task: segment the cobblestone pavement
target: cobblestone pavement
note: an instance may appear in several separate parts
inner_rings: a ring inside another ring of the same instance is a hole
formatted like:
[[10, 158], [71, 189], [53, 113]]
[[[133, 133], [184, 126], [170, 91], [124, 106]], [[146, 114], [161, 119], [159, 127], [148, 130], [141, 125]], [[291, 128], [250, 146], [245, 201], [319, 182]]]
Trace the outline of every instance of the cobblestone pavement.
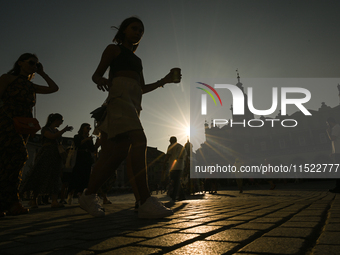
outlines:
[[[187, 200], [179, 202], [172, 206], [175, 214], [165, 219], [156, 220], [138, 219], [136, 214], [133, 210], [134, 200], [132, 194], [110, 197], [114, 204], [105, 205], [106, 217], [102, 218], [93, 218], [79, 208], [76, 203], [59, 209], [52, 209], [48, 206], [41, 206], [25, 215], [0, 218], [0, 255], [15, 254], [141, 254], [235, 254], [239, 255], [302, 254], [328, 255], [335, 254], [340, 254], [340, 194], [334, 194], [326, 191], [333, 186], [334, 182], [311, 182], [299, 184], [278, 184], [276, 190], [267, 190], [268, 186], [252, 188], [246, 187], [244, 193], [240, 194], [235, 189], [221, 191], [213, 195], [208, 194], [192, 196]], [[166, 196], [159, 194], [157, 195], [165, 204], [168, 200]]]

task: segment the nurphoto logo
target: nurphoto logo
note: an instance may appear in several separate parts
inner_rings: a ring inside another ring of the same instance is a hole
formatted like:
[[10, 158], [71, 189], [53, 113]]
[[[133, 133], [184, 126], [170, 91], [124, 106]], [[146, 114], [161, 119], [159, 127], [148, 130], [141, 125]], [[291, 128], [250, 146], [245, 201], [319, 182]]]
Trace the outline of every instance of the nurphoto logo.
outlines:
[[[281, 87], [280, 90], [281, 107], [280, 108], [282, 117], [287, 115], [287, 105], [295, 105], [304, 115], [308, 116], [312, 115], [305, 107], [303, 104], [307, 103], [311, 98], [311, 94], [309, 90], [301, 87]], [[233, 105], [232, 112], [233, 110], [233, 115], [245, 115], [245, 97], [243, 91], [235, 85], [229, 84], [215, 84], [214, 87], [202, 82], [197, 82], [197, 83], [205, 86], [211, 90], [216, 95], [220, 102], [221, 107], [222, 105], [222, 101], [219, 95], [215, 89], [227, 89], [231, 92]], [[267, 119], [264, 121], [260, 119], [253, 119], [246, 121], [245, 119], [240, 122], [233, 122], [233, 120], [221, 119], [213, 119], [212, 121], [214, 126], [218, 124], [226, 125], [230, 122], [231, 127], [237, 125], [241, 125], [245, 127], [247, 123], [249, 127], [262, 127], [266, 121], [271, 122], [271, 126], [274, 127], [276, 122], [280, 122], [282, 127], [294, 127], [298, 124], [296, 120], [292, 119]], [[247, 105], [251, 113], [262, 116], [266, 116], [275, 112], [278, 107], [278, 87], [272, 87], [272, 104], [269, 109], [261, 110], [255, 108], [253, 100], [253, 88], [248, 86], [247, 91], [248, 98]], [[200, 87], [196, 87], [207, 93], [201, 95], [201, 115], [207, 115], [207, 94], [211, 96], [216, 106], [217, 104], [215, 98], [209, 90]], [[303, 98], [289, 98], [287, 95], [291, 93], [303, 95]]]

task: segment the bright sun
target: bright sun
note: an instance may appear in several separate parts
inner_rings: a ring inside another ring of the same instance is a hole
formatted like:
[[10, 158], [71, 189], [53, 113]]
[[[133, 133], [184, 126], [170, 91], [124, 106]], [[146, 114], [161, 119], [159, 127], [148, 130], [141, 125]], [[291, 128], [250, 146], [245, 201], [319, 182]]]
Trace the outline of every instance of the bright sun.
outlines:
[[189, 126], [187, 127], [186, 128], [186, 132], [185, 132], [187, 137], [190, 137], [190, 126]]

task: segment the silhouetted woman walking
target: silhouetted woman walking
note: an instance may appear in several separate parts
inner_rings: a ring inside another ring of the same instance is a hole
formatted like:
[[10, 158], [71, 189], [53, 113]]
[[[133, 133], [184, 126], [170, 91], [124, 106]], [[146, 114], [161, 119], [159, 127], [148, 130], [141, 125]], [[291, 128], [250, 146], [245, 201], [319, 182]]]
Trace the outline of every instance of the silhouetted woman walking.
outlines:
[[[104, 51], [98, 66], [91, 79], [96, 83], [99, 90], [105, 91], [109, 91], [107, 102], [107, 114], [103, 122], [96, 127], [101, 133], [101, 156], [93, 168], [88, 187], [81, 196], [79, 200], [81, 207], [92, 215], [98, 217], [106, 215], [99, 203], [98, 198], [96, 194], [101, 185], [109, 178], [124, 159], [130, 154], [132, 161], [132, 165], [133, 177], [137, 187], [140, 200], [140, 206], [138, 210], [138, 217], [143, 218], [161, 218], [173, 214], [171, 210], [165, 207], [155, 198], [150, 196], [147, 180], [146, 158], [145, 157], [147, 145], [147, 141], [139, 116], [141, 109], [141, 104], [142, 94], [152, 91], [169, 83], [173, 82], [173, 73], [171, 72], [162, 79], [152, 84], [145, 85], [142, 70], [142, 64], [141, 59], [134, 54], [144, 33], [144, 26], [141, 20], [135, 17], [131, 17], [123, 21], [118, 30], [113, 40], [114, 44], [108, 45]], [[109, 78], [104, 78], [103, 75], [110, 66]]]
[[[36, 94], [48, 94], [58, 91], [58, 87], [54, 81], [45, 73], [42, 65], [39, 61], [36, 55], [30, 53], [26, 53], [21, 55], [12, 68], [7, 74], [3, 74], [0, 78], [0, 170], [0, 215], [4, 216], [6, 210], [8, 215], [16, 215], [28, 213], [28, 209], [24, 208], [19, 201], [19, 197], [18, 192], [21, 181], [22, 173], [22, 169], [28, 157], [26, 146], [29, 135], [23, 135], [16, 132], [13, 121], [13, 117], [32, 117], [32, 110], [36, 101]], [[43, 86], [35, 84], [31, 82], [35, 72], [39, 74], [46, 82], [48, 86]]]

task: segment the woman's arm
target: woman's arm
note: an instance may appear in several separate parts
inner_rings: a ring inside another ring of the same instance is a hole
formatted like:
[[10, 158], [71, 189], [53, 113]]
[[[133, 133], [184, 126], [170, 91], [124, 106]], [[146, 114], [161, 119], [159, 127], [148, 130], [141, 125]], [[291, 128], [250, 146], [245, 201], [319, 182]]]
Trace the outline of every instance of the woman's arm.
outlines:
[[169, 72], [165, 77], [158, 81], [154, 83], [146, 85], [144, 80], [143, 73], [141, 73], [141, 81], [143, 94], [146, 93], [150, 92], [154, 90], [159, 87], [163, 87], [165, 84], [169, 83], [173, 83], [173, 73], [171, 72]]
[[87, 137], [83, 139], [82, 139], [80, 144], [82, 145], [88, 141], [92, 141], [93, 138], [90, 136], [88, 137]]
[[104, 91], [108, 91], [109, 89], [110, 83], [108, 79], [103, 77], [104, 74], [108, 68], [115, 57], [117, 57], [120, 52], [120, 48], [116, 45], [111, 44], [107, 46], [103, 53], [99, 64], [92, 77], [93, 82], [97, 84], [97, 88], [100, 90]]
[[42, 135], [49, 139], [53, 140], [58, 138], [62, 136], [65, 132], [70, 131], [74, 128], [71, 126], [66, 126], [66, 127], [59, 131], [55, 133], [52, 133], [50, 130], [46, 129], [43, 131]]
[[59, 88], [57, 84], [44, 72], [43, 67], [40, 62], [40, 64], [38, 67], [37, 73], [47, 82], [48, 86], [43, 86], [35, 84], [33, 84], [35, 88], [36, 93], [43, 94], [48, 94], [53, 93], [59, 90]]

